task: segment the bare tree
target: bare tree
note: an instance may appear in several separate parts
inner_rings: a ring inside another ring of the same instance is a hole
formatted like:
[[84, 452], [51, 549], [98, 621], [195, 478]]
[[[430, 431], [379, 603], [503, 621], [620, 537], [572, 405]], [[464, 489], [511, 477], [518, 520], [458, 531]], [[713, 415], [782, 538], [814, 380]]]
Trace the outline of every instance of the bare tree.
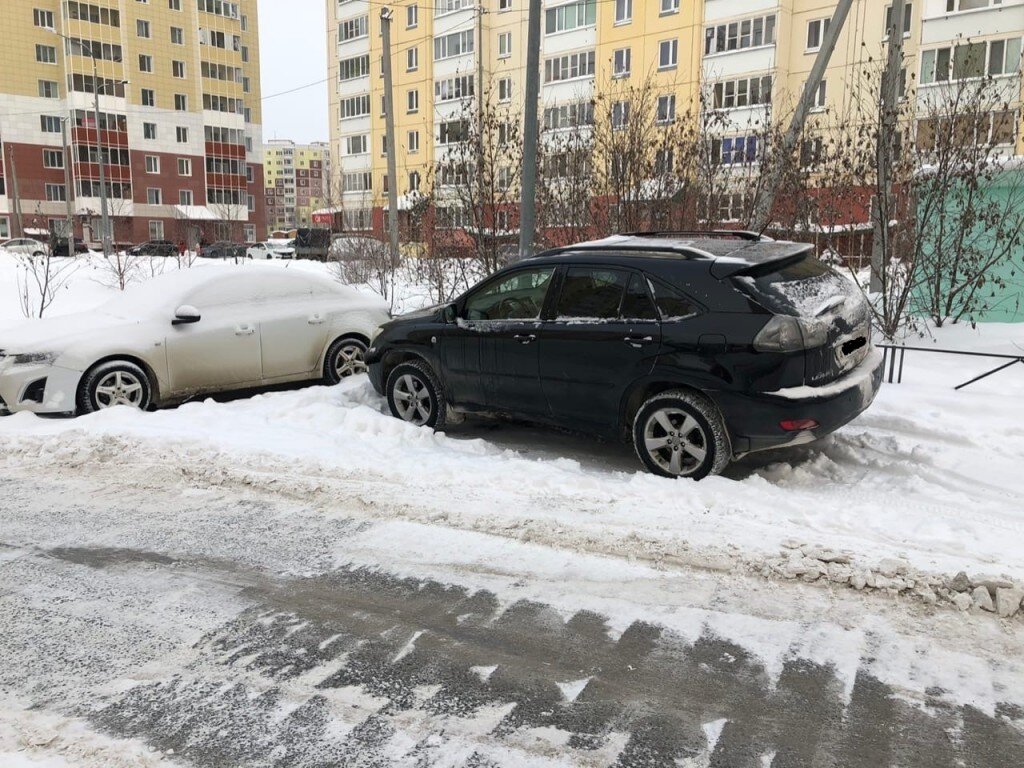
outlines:
[[44, 254], [37, 256], [22, 256], [17, 258], [18, 267], [17, 286], [20, 310], [26, 318], [42, 318], [60, 292], [64, 290], [68, 282], [78, 267], [73, 256], [64, 258], [54, 257], [50, 248]]

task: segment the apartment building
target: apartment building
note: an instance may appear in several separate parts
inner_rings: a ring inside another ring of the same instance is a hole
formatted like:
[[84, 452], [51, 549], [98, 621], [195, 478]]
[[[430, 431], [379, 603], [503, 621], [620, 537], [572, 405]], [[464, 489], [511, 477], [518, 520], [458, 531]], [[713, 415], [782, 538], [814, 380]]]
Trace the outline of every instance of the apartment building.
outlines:
[[[257, 0], [3, 0], [0, 4], [0, 26], [5, 32], [0, 62], [0, 237], [15, 236], [22, 230], [64, 232], [69, 202], [75, 234], [92, 243], [102, 242], [99, 158], [103, 155], [113, 243], [124, 243], [155, 239], [193, 242], [225, 238], [253, 240], [265, 230], [265, 218], [257, 15]], [[93, 108], [98, 91], [99, 118]]]
[[333, 191], [330, 186], [330, 152], [328, 143], [297, 144], [292, 140], [274, 140], [267, 141], [264, 147], [264, 164], [267, 226], [271, 230], [285, 231], [301, 227], [314, 226], [314, 212], [324, 204], [329, 204], [332, 200]]
[[[666, 123], [715, 111], [713, 149], [723, 166], [757, 163], [766, 125], [786, 123], [809, 75], [837, 3], [830, 0], [544, 0], [542, 24], [540, 116], [544, 133], [578, 129], [594, 121], [594, 103], [613, 98], [616, 91], [646, 83], [656, 91], [657, 107], [653, 119]], [[506, 104], [510, 115], [522, 116], [527, 25], [526, 0], [437, 0], [436, 4], [401, 0], [393, 4], [392, 55], [395, 89], [399, 205], [431, 178], [431, 171], [464, 131], [463, 123], [481, 93], [491, 103]], [[331, 156], [342, 190], [336, 212], [339, 225], [352, 230], [380, 227], [387, 190], [379, 6], [362, 0], [326, 0], [330, 76]], [[1008, 150], [1024, 155], [1020, 130], [1018, 78], [1024, 22], [1024, 0], [913, 0], [907, 4], [903, 25], [906, 89], [925, 107], [929, 93], [936, 93], [958, 79], [991, 75], [1013, 84], [1004, 113], [993, 117], [989, 129]], [[829, 114], [843, 114], [865, 91], [855, 85], [869, 67], [881, 68], [886, 56], [889, 3], [879, 0], [855, 0], [814, 101], [808, 124], [812, 130]], [[739, 208], [747, 191], [738, 186], [733, 202]]]

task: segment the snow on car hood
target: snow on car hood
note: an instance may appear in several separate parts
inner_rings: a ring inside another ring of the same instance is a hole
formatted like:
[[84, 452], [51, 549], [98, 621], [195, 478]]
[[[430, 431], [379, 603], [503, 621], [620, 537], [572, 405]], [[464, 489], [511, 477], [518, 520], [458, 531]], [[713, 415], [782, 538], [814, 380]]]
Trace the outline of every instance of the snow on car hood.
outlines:
[[37, 352], [48, 351], [59, 352], [75, 342], [83, 339], [94, 338], [98, 332], [140, 324], [140, 320], [123, 317], [100, 309], [51, 318], [38, 320], [0, 332], [0, 349], [10, 353]]

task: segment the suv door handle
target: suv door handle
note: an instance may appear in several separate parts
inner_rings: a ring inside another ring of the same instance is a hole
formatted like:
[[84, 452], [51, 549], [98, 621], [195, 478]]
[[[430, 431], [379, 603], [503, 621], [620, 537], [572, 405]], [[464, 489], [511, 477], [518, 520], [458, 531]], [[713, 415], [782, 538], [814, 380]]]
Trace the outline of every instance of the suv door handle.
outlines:
[[532, 342], [536, 339], [536, 335], [532, 334], [516, 334], [513, 338], [517, 341], [522, 344], [528, 344]]
[[635, 348], [640, 348], [646, 344], [653, 342], [653, 336], [645, 336], [641, 337], [637, 336], [627, 336], [623, 339], [626, 343]]

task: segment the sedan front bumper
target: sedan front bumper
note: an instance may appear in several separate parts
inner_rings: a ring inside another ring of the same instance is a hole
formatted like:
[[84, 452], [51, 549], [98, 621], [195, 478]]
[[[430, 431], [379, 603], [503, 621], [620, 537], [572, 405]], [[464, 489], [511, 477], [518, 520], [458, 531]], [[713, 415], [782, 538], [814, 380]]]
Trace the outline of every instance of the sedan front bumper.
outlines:
[[0, 363], [0, 411], [6, 410], [13, 413], [23, 411], [42, 414], [73, 414], [77, 409], [76, 396], [82, 372], [53, 365], [15, 365]]

